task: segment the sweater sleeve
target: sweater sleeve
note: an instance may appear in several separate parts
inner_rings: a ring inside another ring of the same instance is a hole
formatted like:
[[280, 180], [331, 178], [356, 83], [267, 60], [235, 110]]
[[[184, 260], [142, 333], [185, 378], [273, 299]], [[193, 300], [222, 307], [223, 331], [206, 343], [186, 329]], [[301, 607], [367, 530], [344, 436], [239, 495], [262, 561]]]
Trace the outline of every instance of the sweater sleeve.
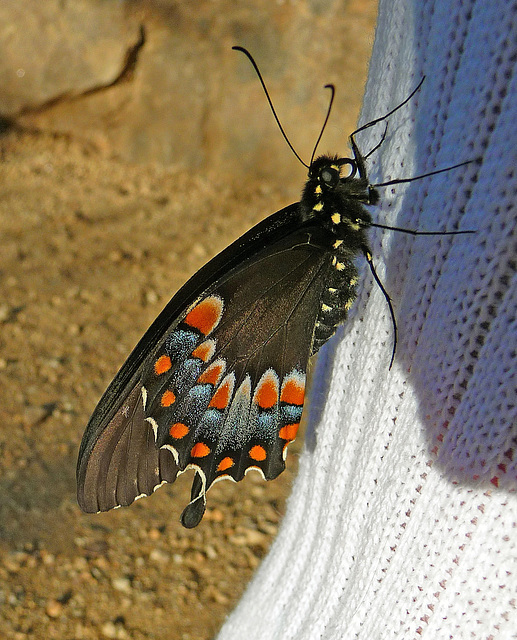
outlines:
[[[425, 75], [423, 86], [413, 99], [390, 117], [385, 142], [368, 158], [371, 183], [419, 175], [468, 160], [477, 160], [467, 166], [405, 184], [381, 188], [381, 204], [371, 212], [378, 223], [418, 230], [476, 230], [475, 234], [418, 237], [374, 228], [369, 236], [377, 271], [393, 301], [400, 337], [394, 365], [389, 371], [393, 333], [385, 299], [363, 264], [359, 296], [347, 322], [323, 349], [315, 366], [308, 428], [300, 469], [278, 537], [237, 607], [222, 628], [218, 640], [323, 639], [327, 640], [510, 639], [517, 631], [517, 236], [515, 226], [517, 143], [516, 5], [508, 0], [429, 0], [382, 0], [361, 121], [373, 120], [402, 102]], [[376, 145], [384, 131], [381, 124], [357, 136], [364, 155]]]

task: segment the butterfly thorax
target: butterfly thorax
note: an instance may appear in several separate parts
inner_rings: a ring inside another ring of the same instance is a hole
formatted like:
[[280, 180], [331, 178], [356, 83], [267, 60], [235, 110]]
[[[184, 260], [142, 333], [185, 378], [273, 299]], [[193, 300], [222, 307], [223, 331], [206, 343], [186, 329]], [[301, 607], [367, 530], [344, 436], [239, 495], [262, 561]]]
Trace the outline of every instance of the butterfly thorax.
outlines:
[[[316, 353], [321, 346], [333, 335], [338, 325], [342, 323], [356, 296], [356, 285], [359, 276], [353, 259], [369, 248], [366, 233], [371, 223], [371, 218], [364, 205], [373, 204], [378, 200], [377, 192], [370, 187], [366, 177], [355, 177], [357, 169], [356, 161], [352, 159], [327, 156], [321, 156], [312, 163], [302, 197], [301, 204], [303, 220], [318, 221], [328, 233], [329, 263], [326, 288], [322, 294], [320, 309], [315, 328], [312, 353]], [[341, 176], [342, 169], [348, 165], [352, 168], [348, 176]]]
[[[356, 161], [352, 159], [327, 156], [321, 156], [314, 161], [309, 171], [309, 175], [302, 195], [301, 206], [304, 219], [317, 220], [339, 240], [335, 248], [339, 247], [351, 255], [357, 254], [367, 242], [365, 233], [371, 224], [371, 217], [364, 205], [375, 204], [379, 198], [375, 189], [371, 188], [366, 177], [355, 177], [357, 169]], [[342, 176], [343, 167], [352, 166], [348, 176]]]

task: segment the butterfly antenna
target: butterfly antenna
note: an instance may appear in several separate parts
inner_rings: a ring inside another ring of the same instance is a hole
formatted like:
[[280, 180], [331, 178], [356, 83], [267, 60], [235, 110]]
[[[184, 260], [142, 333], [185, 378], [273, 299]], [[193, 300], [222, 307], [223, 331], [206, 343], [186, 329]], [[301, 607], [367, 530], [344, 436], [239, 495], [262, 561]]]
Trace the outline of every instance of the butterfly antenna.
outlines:
[[350, 137], [353, 138], [357, 134], [373, 126], [378, 123], [388, 119], [392, 115], [401, 108], [409, 102], [420, 89], [425, 79], [424, 75], [421, 80], [417, 86], [410, 94], [407, 98], [393, 109], [386, 114], [381, 117], [375, 119], [371, 121], [360, 127], [352, 133]]
[[381, 223], [369, 223], [366, 228], [373, 227], [393, 231], [400, 232], [408, 234], [415, 236], [419, 236], [423, 235], [425, 236], [442, 235], [450, 235], [471, 234], [476, 233], [476, 230], [465, 230], [443, 231], [423, 231], [392, 226], [380, 224]]
[[313, 150], [310, 161], [310, 166], [312, 166], [313, 162], [318, 146], [320, 142], [329, 119], [334, 99], [335, 93], [335, 88], [333, 84], [328, 84], [323, 87], [326, 89], [330, 89], [331, 93], [329, 104], [327, 109], [327, 113], [322, 127]]
[[384, 131], [382, 136], [380, 140], [363, 158], [364, 162], [365, 161], [376, 151], [380, 148], [384, 141], [386, 137], [388, 129], [388, 123], [386, 122]]
[[301, 164], [308, 169], [310, 168], [301, 158], [294, 148], [287, 136], [274, 108], [272, 101], [258, 66], [249, 51], [243, 47], [239, 46], [233, 46], [232, 49], [244, 53], [251, 63], [260, 81], [274, 117], [283, 136], [289, 147]]
[[381, 183], [376, 184], [370, 186], [375, 187], [384, 187], [396, 184], [408, 183], [414, 181], [425, 178], [452, 170], [472, 163], [477, 161], [476, 159], [467, 161], [448, 167], [436, 170], [431, 172], [408, 178], [396, 179]]

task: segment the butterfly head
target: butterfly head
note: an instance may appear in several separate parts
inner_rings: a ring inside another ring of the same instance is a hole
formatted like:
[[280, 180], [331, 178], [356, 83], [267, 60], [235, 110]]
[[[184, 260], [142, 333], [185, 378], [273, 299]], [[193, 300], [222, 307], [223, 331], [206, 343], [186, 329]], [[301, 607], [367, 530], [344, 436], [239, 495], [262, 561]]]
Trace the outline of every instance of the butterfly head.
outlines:
[[371, 218], [363, 205], [377, 203], [376, 191], [371, 188], [362, 168], [357, 159], [325, 155], [315, 159], [310, 168], [302, 199], [302, 207], [306, 218], [318, 217], [324, 225], [330, 227], [334, 233], [339, 232], [335, 225], [337, 220], [344, 221], [348, 219], [357, 230], [370, 226]]
[[313, 161], [308, 173], [307, 187], [320, 199], [333, 192], [340, 192], [345, 196], [359, 201], [365, 204], [376, 204], [378, 197], [376, 190], [370, 186], [364, 167], [363, 158], [351, 158], [325, 155], [317, 158]]
[[[327, 156], [320, 156], [313, 161], [308, 174], [309, 182], [316, 182], [323, 189], [330, 190], [335, 189], [341, 180], [348, 180], [355, 177], [357, 170], [357, 165], [354, 159], [348, 158], [342, 158]], [[342, 168], [348, 165], [350, 166], [350, 170], [346, 176], [342, 176]]]

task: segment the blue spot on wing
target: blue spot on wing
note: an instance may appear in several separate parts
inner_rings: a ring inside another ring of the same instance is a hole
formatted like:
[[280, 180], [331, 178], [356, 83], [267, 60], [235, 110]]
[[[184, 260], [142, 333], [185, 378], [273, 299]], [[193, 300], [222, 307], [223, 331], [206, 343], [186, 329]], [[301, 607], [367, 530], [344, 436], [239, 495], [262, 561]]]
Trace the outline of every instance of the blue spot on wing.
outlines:
[[257, 418], [256, 428], [253, 436], [271, 442], [276, 438], [276, 433], [278, 428], [277, 413], [261, 411], [258, 415]]
[[188, 393], [188, 392], [195, 384], [204, 364], [198, 359], [194, 358], [190, 358], [180, 363], [174, 374], [172, 379], [174, 388], [177, 390], [177, 395], [182, 396]]
[[303, 406], [291, 405], [285, 405], [281, 407], [281, 413], [283, 421], [287, 424], [300, 422], [302, 416]]
[[167, 338], [164, 345], [167, 355], [173, 360], [182, 360], [192, 353], [200, 339], [196, 333], [180, 329], [171, 333]]

